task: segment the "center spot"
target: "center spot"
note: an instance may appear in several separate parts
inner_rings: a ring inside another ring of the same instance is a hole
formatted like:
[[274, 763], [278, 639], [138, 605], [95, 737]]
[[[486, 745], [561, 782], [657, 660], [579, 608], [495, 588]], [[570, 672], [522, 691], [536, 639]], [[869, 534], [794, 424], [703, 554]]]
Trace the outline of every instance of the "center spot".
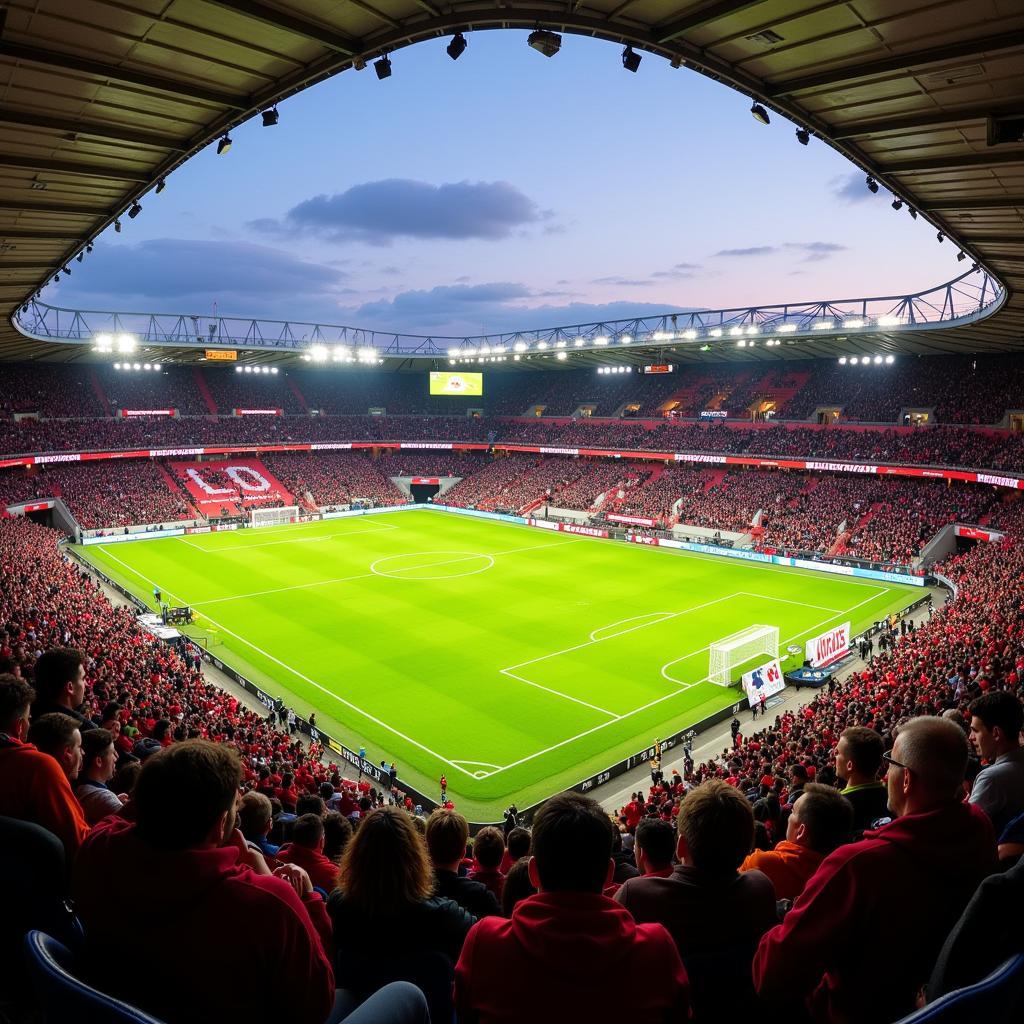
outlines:
[[370, 571], [375, 574], [396, 579], [419, 580], [441, 580], [473, 575], [486, 571], [494, 565], [494, 558], [486, 554], [461, 551], [424, 551], [388, 556], [377, 560], [371, 564]]

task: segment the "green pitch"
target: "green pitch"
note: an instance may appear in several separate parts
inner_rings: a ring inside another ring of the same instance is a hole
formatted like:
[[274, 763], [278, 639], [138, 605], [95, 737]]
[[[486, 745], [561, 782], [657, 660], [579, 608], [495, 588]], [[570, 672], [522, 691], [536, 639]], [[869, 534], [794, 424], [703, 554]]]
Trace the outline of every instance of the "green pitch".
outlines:
[[220, 642], [213, 653], [306, 715], [313, 710], [325, 731], [354, 750], [364, 743], [371, 761], [397, 760], [400, 777], [431, 796], [443, 771], [458, 807], [473, 821], [495, 820], [511, 799], [525, 807], [738, 700], [738, 691], [707, 683], [710, 643], [752, 625], [778, 625], [782, 649], [850, 619], [855, 631], [921, 596], [917, 589], [586, 538], [428, 510], [418, 510], [278, 527], [79, 548], [81, 554], [151, 604], [154, 584], [174, 603], [194, 606], [200, 633]]

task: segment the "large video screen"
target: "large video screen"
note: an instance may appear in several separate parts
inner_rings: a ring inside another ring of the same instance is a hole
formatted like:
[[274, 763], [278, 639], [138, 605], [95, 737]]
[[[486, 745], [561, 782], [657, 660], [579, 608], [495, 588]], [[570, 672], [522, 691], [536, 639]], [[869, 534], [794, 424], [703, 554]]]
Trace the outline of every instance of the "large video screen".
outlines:
[[483, 396], [483, 374], [478, 372], [430, 372], [430, 395]]

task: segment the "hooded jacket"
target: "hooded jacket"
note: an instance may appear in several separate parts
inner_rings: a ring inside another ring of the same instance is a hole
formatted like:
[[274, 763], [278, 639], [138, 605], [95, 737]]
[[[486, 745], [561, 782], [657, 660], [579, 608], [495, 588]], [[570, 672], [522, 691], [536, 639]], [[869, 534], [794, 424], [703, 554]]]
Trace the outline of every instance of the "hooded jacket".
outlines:
[[[455, 974], [455, 1001], [460, 1024], [491, 1024], [528, 1021], [534, 1024], [635, 1019], [657, 1024], [689, 1020], [688, 977], [670, 936], [660, 924], [637, 924], [626, 910], [601, 894], [567, 893], [539, 893], [518, 903], [510, 919], [482, 918], [469, 932]], [[623, 978], [644, 978], [642, 986], [623, 985]]]
[[69, 865], [89, 830], [82, 808], [71, 789], [70, 783], [56, 760], [29, 743], [23, 743], [3, 733], [0, 737], [0, 777], [3, 781], [0, 791], [0, 814], [21, 820], [35, 823], [50, 831], [63, 842]]
[[813, 1020], [835, 1024], [868, 1024], [897, 1019], [913, 1011], [917, 990], [926, 981], [945, 938], [984, 877], [997, 867], [993, 827], [983, 812], [966, 803], [953, 803], [925, 813], [904, 816], [827, 856], [783, 922], [762, 937], [753, 965], [754, 984], [761, 997], [789, 1000], [807, 998]]
[[[115, 816], [97, 824], [80, 850], [72, 877], [76, 908], [86, 935], [86, 958], [104, 988], [171, 1024], [220, 1024], [233, 1019], [252, 1024], [324, 1024], [334, 1001], [334, 975], [310, 913], [319, 916], [328, 928], [323, 901], [315, 894], [302, 901], [284, 879], [258, 874], [240, 862], [236, 847], [167, 851], [154, 848], [137, 836], [136, 825]], [[128, 925], [117, 909], [118, 894], [131, 893], [137, 911]]]
[[741, 872], [758, 869], [767, 876], [773, 884], [776, 898], [795, 900], [809, 879], [817, 870], [824, 858], [823, 854], [808, 847], [782, 839], [772, 851], [755, 850], [748, 855], [740, 867]]

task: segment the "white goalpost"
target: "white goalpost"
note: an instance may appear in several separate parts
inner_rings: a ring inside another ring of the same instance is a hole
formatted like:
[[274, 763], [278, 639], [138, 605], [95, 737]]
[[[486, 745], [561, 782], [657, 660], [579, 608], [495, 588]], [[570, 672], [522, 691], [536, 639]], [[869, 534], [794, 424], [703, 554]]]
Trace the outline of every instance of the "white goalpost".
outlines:
[[257, 508], [250, 511], [250, 525], [255, 528], [299, 522], [300, 510], [298, 506], [285, 506], [272, 508]]
[[779, 654], [779, 630], [778, 626], [754, 625], [710, 644], [709, 681], [727, 687], [732, 683], [732, 672], [735, 667], [742, 665], [758, 655], [768, 655], [776, 659]]

